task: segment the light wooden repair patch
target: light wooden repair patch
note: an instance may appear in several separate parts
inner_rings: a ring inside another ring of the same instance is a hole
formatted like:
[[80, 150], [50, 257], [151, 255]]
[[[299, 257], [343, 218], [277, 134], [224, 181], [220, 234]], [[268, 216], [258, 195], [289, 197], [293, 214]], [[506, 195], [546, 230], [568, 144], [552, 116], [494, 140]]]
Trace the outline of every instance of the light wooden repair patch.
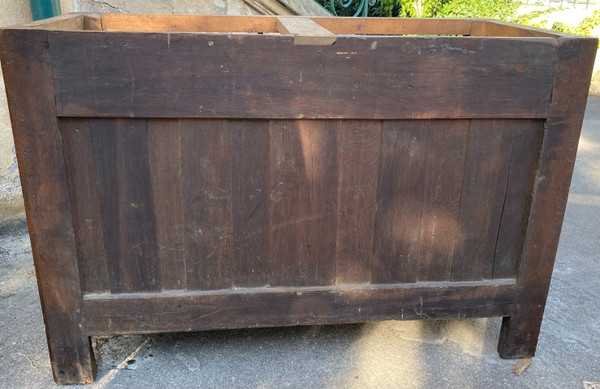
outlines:
[[277, 25], [278, 31], [282, 34], [289, 34], [294, 36], [294, 45], [330, 45], [334, 44], [336, 40], [336, 36], [328, 30], [322, 27], [310, 19], [306, 18], [289, 18], [281, 17], [277, 19]]

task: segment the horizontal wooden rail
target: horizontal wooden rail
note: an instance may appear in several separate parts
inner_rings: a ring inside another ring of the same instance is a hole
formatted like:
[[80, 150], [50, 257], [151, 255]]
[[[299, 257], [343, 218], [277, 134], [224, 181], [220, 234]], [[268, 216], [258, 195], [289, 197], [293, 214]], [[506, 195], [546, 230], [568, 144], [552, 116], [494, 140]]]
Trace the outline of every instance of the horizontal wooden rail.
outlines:
[[[269, 16], [215, 16], [193, 15], [161, 15], [103, 14], [102, 19], [103, 29], [107, 31], [186, 32], [248, 32], [277, 33], [277, 17]], [[411, 19], [389, 18], [357, 18], [335, 17], [311, 17], [310, 19], [335, 34], [395, 35], [404, 34], [431, 35], [470, 35], [471, 21], [467, 19]]]
[[551, 37], [557, 39], [561, 37], [573, 37], [573, 35], [569, 34], [532, 27], [490, 19], [474, 19], [472, 22], [471, 36], [504, 37]]
[[315, 287], [243, 288], [234, 290], [157, 292], [153, 293], [107, 294], [86, 295], [83, 300], [88, 335], [123, 334], [241, 328], [248, 327], [347, 323], [394, 319], [452, 318], [502, 316], [511, 314], [512, 306], [517, 294], [517, 285], [514, 279], [454, 282], [424, 282], [394, 285], [370, 285], [362, 284]]
[[283, 35], [250, 35], [153, 33], [51, 32], [49, 39], [58, 116], [69, 117], [252, 118], [257, 119], [299, 118], [380, 119], [483, 118], [546, 118], [555, 70], [554, 62], [546, 60], [555, 56], [556, 40], [552, 38], [527, 38], [417, 37], [360, 37], [338, 36], [334, 46], [294, 46], [294, 37]]

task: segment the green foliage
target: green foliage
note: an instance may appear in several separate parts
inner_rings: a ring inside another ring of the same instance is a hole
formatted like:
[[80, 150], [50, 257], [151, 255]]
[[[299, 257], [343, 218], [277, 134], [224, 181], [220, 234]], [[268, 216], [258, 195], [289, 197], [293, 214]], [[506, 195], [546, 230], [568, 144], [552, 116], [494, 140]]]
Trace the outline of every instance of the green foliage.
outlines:
[[579, 25], [575, 26], [568, 26], [560, 22], [555, 22], [552, 27], [552, 30], [573, 34], [580, 35], [589, 36], [594, 28], [600, 25], [600, 10], [596, 10], [591, 16], [584, 19]]
[[506, 21], [508, 21], [519, 24], [542, 28], [546, 28], [547, 20], [533, 21], [540, 18], [541, 16], [556, 12], [556, 8], [546, 8], [546, 9], [534, 11], [532, 12], [524, 13], [518, 16], [513, 16]]
[[[374, 6], [369, 7], [369, 16], [402, 17], [474, 17], [496, 18], [505, 19], [512, 15], [520, 3], [518, 1], [504, 0], [378, 0]], [[351, 5], [347, 8], [340, 5], [339, 0], [333, 0], [336, 13], [341, 16], [351, 16], [355, 13], [359, 6], [360, 0], [341, 0], [345, 2], [351, 1]], [[331, 0], [316, 0], [323, 6], [331, 11]]]
[[[568, 26], [560, 22], [556, 22], [550, 27], [547, 20], [543, 20], [542, 16], [556, 11], [556, 8], [548, 8], [515, 16], [516, 11], [522, 3], [518, 0], [377, 0], [375, 5], [369, 7], [368, 16], [397, 17], [450, 17], [473, 18], [493, 18], [536, 27], [549, 28], [558, 31], [581, 35], [590, 35], [593, 29], [600, 24], [600, 10], [595, 11], [592, 16], [585, 18], [578, 26]], [[361, 0], [340, 0], [345, 3], [349, 2], [350, 7], [341, 6], [339, 0], [315, 0], [331, 11], [331, 1], [333, 1], [338, 15], [343, 16], [352, 16], [358, 8]]]
[[423, 8], [422, 17], [444, 17], [443, 12], [444, 7], [448, 6], [453, 0], [439, 0], [437, 1], [427, 1], [423, 4]]
[[519, 2], [502, 0], [456, 0], [449, 2], [442, 7], [436, 16], [447, 17], [483, 18], [491, 18], [505, 20], [513, 15], [520, 4]]

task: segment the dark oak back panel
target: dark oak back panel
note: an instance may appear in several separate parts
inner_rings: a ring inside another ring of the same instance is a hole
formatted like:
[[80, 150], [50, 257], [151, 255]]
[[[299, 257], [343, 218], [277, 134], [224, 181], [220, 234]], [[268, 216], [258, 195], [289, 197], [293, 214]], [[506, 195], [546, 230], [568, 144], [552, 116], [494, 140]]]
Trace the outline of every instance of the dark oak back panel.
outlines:
[[59, 124], [63, 138], [74, 220], [79, 263], [85, 293], [228, 289], [233, 287], [308, 286], [360, 283], [384, 284], [423, 281], [460, 281], [515, 277], [530, 200], [527, 194], [532, 186], [544, 122], [533, 120], [439, 120], [399, 121], [148, 119], [60, 119]]

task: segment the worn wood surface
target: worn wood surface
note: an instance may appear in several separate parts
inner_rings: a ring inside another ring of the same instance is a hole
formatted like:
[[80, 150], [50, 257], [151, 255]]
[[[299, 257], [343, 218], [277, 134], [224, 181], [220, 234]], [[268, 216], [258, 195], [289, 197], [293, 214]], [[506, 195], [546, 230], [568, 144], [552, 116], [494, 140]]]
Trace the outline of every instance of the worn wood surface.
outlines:
[[269, 203], [270, 193], [269, 180], [270, 136], [269, 123], [264, 121], [228, 121], [232, 163], [232, 180], [233, 266], [233, 284], [240, 287], [263, 286], [269, 284], [269, 255], [268, 251], [270, 223], [269, 218]]
[[381, 283], [402, 282], [412, 282], [416, 280], [423, 200], [424, 182], [422, 174], [424, 170], [427, 153], [425, 144], [429, 122], [423, 121], [407, 121], [405, 122], [384, 122], [382, 140], [377, 202], [377, 216], [374, 237], [374, 252], [372, 272], [373, 282]]
[[585, 108], [591, 73], [598, 42], [597, 38], [559, 38], [559, 44], [557, 69], [554, 85], [554, 92], [542, 144], [538, 168], [533, 190], [533, 197], [522, 257], [518, 267], [517, 281], [521, 292], [517, 301], [517, 308], [514, 314], [504, 319], [498, 348], [501, 356], [505, 358], [518, 358], [534, 356], [561, 230]]
[[513, 313], [512, 302], [517, 291], [514, 279], [488, 281], [451, 283], [447, 282], [368, 286], [362, 285], [312, 287], [248, 288], [243, 290], [110, 295], [87, 295], [84, 303], [88, 330], [91, 335], [143, 333], [163, 332], [167, 327], [170, 331], [191, 331], [212, 329], [346, 323], [396, 319], [422, 319], [433, 318], [442, 319], [472, 317], [504, 316]]
[[[555, 64], [545, 59], [554, 57], [555, 40], [550, 38], [532, 38], [524, 42], [509, 38], [486, 40], [467, 38], [425, 38], [363, 37], [339, 36], [333, 46], [294, 46], [292, 36], [140, 33], [106, 33], [90, 31], [83, 34], [50, 31], [57, 109], [60, 116], [234, 118], [421, 119], [432, 118], [543, 118], [547, 113]], [[448, 77], [448, 69], [453, 69], [452, 77]]]
[[[458, 232], [458, 217], [461, 204], [472, 206], [461, 202], [461, 193], [465, 174], [464, 170], [469, 132], [469, 121], [434, 121], [425, 132], [426, 140], [424, 146], [427, 153], [421, 178], [424, 186], [418, 257], [416, 268], [417, 280], [430, 281], [446, 280], [450, 278], [455, 237]], [[416, 196], [412, 193], [408, 195]]]
[[[85, 292], [110, 291], [114, 293], [180, 289], [196, 290], [240, 287], [414, 282], [418, 280], [474, 280], [515, 277], [520, 256], [543, 122], [526, 120], [420, 121], [209, 120], [61, 119], [74, 220], [76, 228], [80, 266]], [[87, 151], [93, 158], [85, 161], [73, 154]]]
[[150, 14], [137, 15], [127, 14], [102, 14], [102, 26], [104, 31], [136, 31], [140, 32], [145, 31], [186, 32], [199, 32], [232, 33], [236, 32], [257, 33], [277, 33], [277, 18], [268, 16], [218, 16], [196, 15], [172, 15]]
[[520, 25], [492, 19], [476, 19], [472, 21], [471, 30], [471, 36], [478, 36], [503, 37], [551, 37], [556, 39], [562, 37], [567, 37], [572, 35], [556, 31], [545, 30], [538, 28]]
[[[103, 31], [140, 31], [197, 32], [220, 32], [269, 33], [277, 33], [277, 18], [270, 16], [214, 16], [192, 15], [169, 15], [149, 14], [143, 15], [121, 14], [103, 14], [102, 19]], [[402, 18], [363, 18], [341, 17], [310, 17], [314, 22], [335, 34], [346, 35], [352, 34], [367, 35], [401, 35], [406, 34], [415, 35], [486, 36], [480, 32], [491, 20], [478, 20], [445, 18], [440, 19]], [[512, 24], [506, 24], [509, 31], [517, 30], [523, 28], [522, 36], [554, 37], [556, 33], [539, 29], [533, 29]], [[528, 35], [528, 31], [536, 31], [535, 35]], [[271, 7], [270, 12], [274, 11]]]
[[272, 121], [270, 127], [271, 138], [269, 188], [269, 208], [270, 230], [269, 244], [270, 272], [270, 285], [276, 286], [297, 285], [328, 285], [333, 283], [335, 278], [335, 270], [338, 181], [337, 156], [340, 121]]
[[47, 32], [43, 30], [2, 30], [0, 34], [0, 53], [9, 105], [12, 125], [31, 242], [53, 374], [55, 381], [61, 384], [88, 383], [93, 381], [95, 373], [95, 363], [90, 340], [86, 333], [84, 317], [82, 313], [82, 295], [71, 206], [61, 137], [56, 118], [48, 48]]
[[186, 289], [186, 284], [184, 210], [182, 190], [181, 153], [181, 139], [178, 120], [156, 120], [147, 122], [148, 138], [148, 152], [152, 190], [153, 207], [155, 219], [156, 241], [158, 260], [160, 264], [160, 286], [162, 290], [177, 289]]
[[512, 135], [511, 122], [503, 121], [473, 121], [469, 129], [469, 139], [466, 156], [464, 175], [465, 179], [462, 188], [460, 213], [458, 217], [458, 230], [453, 248], [452, 275], [452, 280], [491, 278], [493, 265], [489, 259], [494, 257], [496, 245], [496, 240], [488, 237], [497, 237], [503, 206], [507, 191], [507, 183], [511, 158], [511, 141]]
[[363, 18], [341, 17], [329, 18], [321, 17], [312, 17], [313, 21], [335, 34], [346, 35], [350, 34], [365, 35], [401, 35], [405, 34], [414, 35], [446, 35], [453, 36], [470, 35], [471, 21], [467, 19], [431, 19], [409, 18]]
[[115, 120], [97, 119], [90, 122], [93, 156], [95, 164], [98, 186], [98, 195], [101, 207], [108, 269], [111, 283], [111, 291], [118, 293], [145, 290], [160, 290], [160, 269], [156, 241], [155, 210], [154, 212], [148, 152], [148, 139], [146, 122], [142, 120]]
[[[157, 31], [180, 32], [214, 32], [277, 33], [277, 17], [267, 16], [214, 16], [192, 15], [160, 15], [103, 14], [102, 19], [103, 31]], [[335, 34], [394, 35], [408, 34], [427, 35], [471, 35], [471, 20], [465, 19], [428, 19], [406, 18], [363, 18], [341, 17], [309, 17], [313, 21]]]
[[[597, 40], [572, 37], [485, 20], [418, 20], [318, 18], [308, 19], [337, 35], [335, 46], [294, 45], [294, 37], [277, 34], [277, 18], [85, 14], [1, 31], [0, 46], [41, 299], [55, 380], [60, 383], [90, 382], [95, 371], [88, 335], [284, 325], [361, 322], [369, 320], [505, 316], [498, 350], [503, 357], [530, 357], [535, 350], [566, 202]], [[469, 37], [390, 37], [399, 34], [474, 35]], [[125, 28], [161, 32], [118, 32]]]
[[289, 34], [294, 36], [294, 45], [330, 45], [334, 44], [336, 40], [336, 36], [324, 28], [314, 22], [308, 18], [297, 18], [277, 18], [277, 25], [278, 31], [282, 34]]
[[[517, 269], [523, 248], [526, 232], [531, 201], [533, 196], [534, 181], [537, 171], [544, 127], [544, 123], [537, 121], [523, 121], [517, 125], [512, 133], [510, 161], [506, 187], [505, 200], [503, 204], [495, 250], [492, 274], [494, 278], [512, 277], [517, 273]], [[491, 269], [486, 267], [484, 274], [489, 277]]]
[[93, 155], [89, 119], [64, 119], [58, 121], [59, 128], [62, 138], [64, 147], [65, 165], [68, 179], [78, 262], [81, 276], [81, 286], [83, 292], [110, 292], [110, 281], [107, 264], [107, 256], [103, 228], [104, 224], [99, 199]]
[[227, 121], [208, 120], [192, 121], [183, 119], [180, 123], [181, 139], [181, 155], [182, 183], [185, 225], [185, 239], [187, 282], [188, 289], [220, 289], [232, 286], [232, 209], [231, 154], [230, 139], [228, 134]]
[[336, 256], [336, 283], [369, 283], [373, 279], [371, 270], [373, 242], [375, 233], [375, 219], [378, 206], [377, 187], [380, 174], [380, 167], [382, 140], [382, 121], [344, 121], [340, 130], [338, 150], [338, 176]]

